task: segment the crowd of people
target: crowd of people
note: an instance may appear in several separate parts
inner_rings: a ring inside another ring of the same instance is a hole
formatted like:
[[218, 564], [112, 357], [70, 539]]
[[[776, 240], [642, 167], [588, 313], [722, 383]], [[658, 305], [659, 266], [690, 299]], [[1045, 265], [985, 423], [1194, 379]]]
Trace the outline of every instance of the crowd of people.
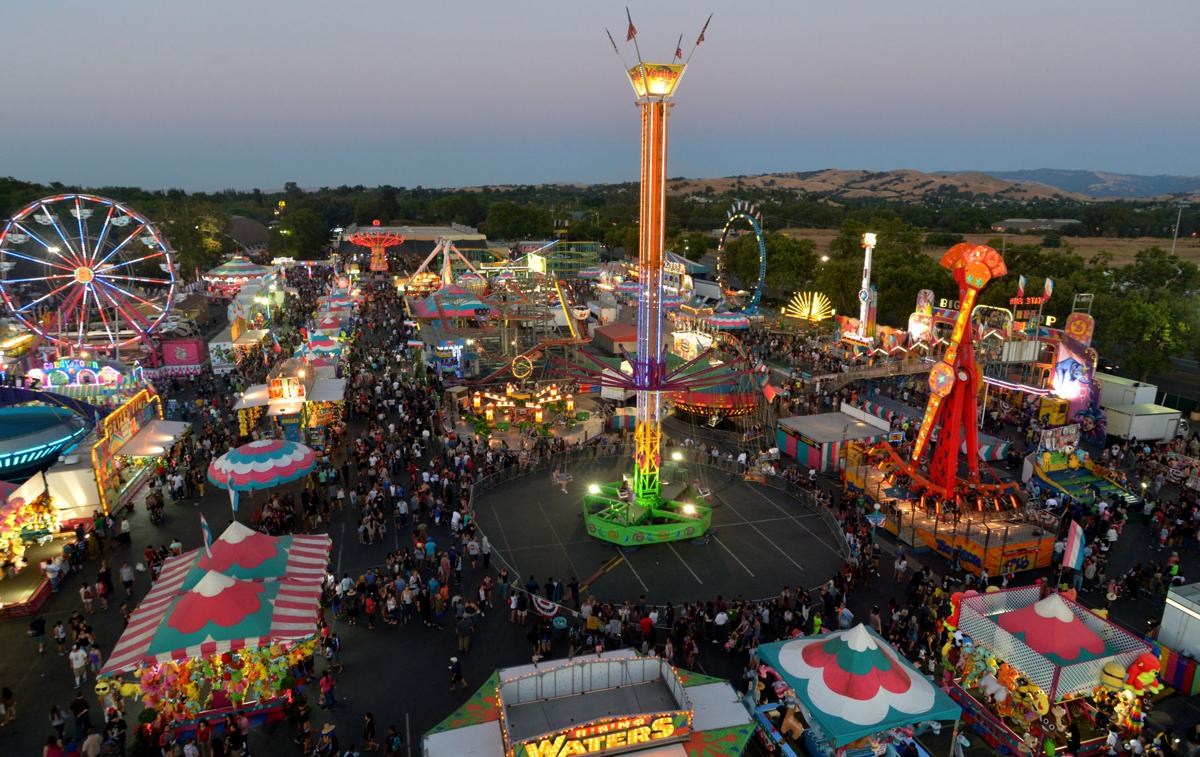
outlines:
[[[449, 689], [466, 688], [480, 670], [465, 663], [477, 653], [483, 618], [498, 612], [528, 641], [531, 659], [631, 646], [692, 669], [703, 655], [721, 655], [746, 666], [739, 684], [745, 690], [757, 680], [753, 654], [758, 644], [865, 622], [931, 675], [946, 639], [950, 592], [966, 586], [1009, 585], [1016, 577], [940, 574], [898, 548], [889, 578], [881, 570], [885, 552], [867, 518], [868, 504], [829, 486], [803, 465], [778, 460], [770, 473], [808, 491], [814, 506], [829, 511], [845, 543], [846, 560], [833, 577], [818, 587], [788, 586], [768, 598], [722, 597], [690, 602], [600, 601], [573, 576], [535, 578], [513, 574], [477, 526], [472, 486], [481, 479], [512, 467], [526, 467], [569, 446], [560, 439], [540, 439], [514, 450], [450, 432], [441, 378], [423, 363], [398, 293], [383, 286], [367, 287], [347, 339], [345, 425], [300, 490], [273, 494], [254, 503], [254, 525], [271, 534], [326, 530], [338, 517], [350, 521], [356, 541], [365, 546], [395, 539], [397, 546], [378, 567], [326, 577], [320, 627], [321, 653], [305, 686], [306, 696], [327, 711], [341, 707], [337, 684], [346, 663], [338, 623], [382, 633], [436, 631], [454, 635], [456, 652], [447, 663]], [[1090, 542], [1084, 568], [1070, 578], [1076, 591], [1103, 591], [1109, 603], [1141, 591], [1160, 592], [1181, 569], [1179, 552], [1200, 548], [1200, 497], [1187, 488], [1175, 499], [1149, 497], [1141, 518], [1162, 535], [1154, 546], [1162, 555], [1118, 578], [1106, 575], [1107, 555], [1131, 516], [1122, 503], [1057, 501], [1047, 504], [1081, 523]], [[241, 390], [265, 377], [273, 356], [269, 348], [227, 375], [165, 381], [160, 391], [174, 399], [176, 416], [193, 424], [174, 457], [154, 474], [153, 494], [174, 501], [204, 498], [207, 463], [242, 441], [233, 405]], [[124, 746], [127, 727], [119, 704], [94, 717], [82, 690], [102, 664], [101, 648], [87, 620], [91, 613], [109, 611], [120, 594], [105, 563], [80, 591], [80, 610], [50, 630], [53, 648], [65, 658], [80, 695], [65, 709], [54, 706], [49, 717], [56, 734], [46, 745], [49, 756], [61, 741], [93, 746], [106, 740]], [[780, 408], [789, 414], [827, 411], [877, 393], [922, 406], [923, 382], [903, 378], [869, 384], [855, 383], [831, 392], [802, 382], [786, 382]], [[743, 338], [752, 354], [811, 371], [841, 372], [854, 358], [826, 340], [751, 329]], [[405, 745], [394, 723], [380, 740], [370, 712], [358, 739], [342, 750], [336, 727], [314, 725], [303, 697], [289, 712], [297, 743], [306, 754], [355, 755], [359, 745], [396, 756]], [[288, 285], [299, 291], [277, 312], [275, 329], [284, 355], [300, 339], [317, 297], [329, 287], [331, 272], [288, 272]], [[248, 754], [248, 731], [238, 719], [194, 742], [204, 756]], [[1157, 452], [1134, 444], [1108, 451], [1112, 463], [1141, 476], [1152, 470]], [[677, 440], [689, 453], [745, 471], [748, 463], [729, 449]], [[142, 561], [150, 576], [180, 544], [174, 541], [146, 548]], [[127, 599], [139, 574], [125, 562], [117, 574]], [[29, 627], [41, 650], [47, 630], [40, 617]], [[865, 607], [863, 584], [888, 587]], [[163, 754], [189, 754], [184, 743], [164, 742]], [[121, 530], [117, 523], [105, 523], [109, 535]], [[1152, 479], [1156, 496], [1166, 483]]]

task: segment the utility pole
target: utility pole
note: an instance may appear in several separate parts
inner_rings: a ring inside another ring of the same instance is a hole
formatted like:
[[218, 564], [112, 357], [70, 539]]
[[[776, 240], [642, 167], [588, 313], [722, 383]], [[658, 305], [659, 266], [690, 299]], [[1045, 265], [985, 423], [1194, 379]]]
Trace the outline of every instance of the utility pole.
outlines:
[[1176, 252], [1176, 245], [1180, 226], [1182, 211], [1184, 207], [1185, 203], [1181, 200], [1177, 206], [1177, 219], [1175, 224], [1171, 250], [1171, 255], [1174, 256]]

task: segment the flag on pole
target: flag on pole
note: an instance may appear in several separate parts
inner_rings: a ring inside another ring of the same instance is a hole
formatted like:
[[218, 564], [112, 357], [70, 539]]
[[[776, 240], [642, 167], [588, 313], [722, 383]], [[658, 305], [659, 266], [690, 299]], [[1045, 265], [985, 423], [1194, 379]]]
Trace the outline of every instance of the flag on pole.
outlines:
[[1070, 526], [1063, 558], [1062, 566], [1072, 568], [1076, 570], [1081, 570], [1084, 562], [1085, 540], [1084, 530], [1076, 521], [1072, 520]]
[[628, 7], [626, 7], [628, 24], [627, 33], [627, 41], [634, 40], [637, 34], [637, 30], [632, 21]]
[[274, 331], [272, 331], [271, 335], [273, 342], [274, 349], [276, 353], [280, 353], [283, 351], [280, 343]]
[[682, 34], [681, 32], [674, 55], [674, 60], [682, 59], [683, 55], [681, 44], [682, 44]]
[[1018, 279], [1017, 290], [1017, 298], [1024, 298], [1027, 280], [1024, 275], [1020, 275]]
[[1048, 301], [1051, 297], [1054, 289], [1054, 281], [1050, 278], [1045, 279], [1043, 299]]
[[607, 35], [614, 50], [614, 52], [620, 55], [619, 50], [612, 35], [610, 31], [606, 28], [605, 30]]
[[696, 42], [697, 47], [705, 41], [705, 34], [712, 17], [711, 12], [710, 15], [702, 28]]
[[213, 537], [212, 532], [202, 512], [200, 515], [200, 522], [204, 546], [207, 555], [211, 560], [212, 556], [211, 545], [213, 541]]

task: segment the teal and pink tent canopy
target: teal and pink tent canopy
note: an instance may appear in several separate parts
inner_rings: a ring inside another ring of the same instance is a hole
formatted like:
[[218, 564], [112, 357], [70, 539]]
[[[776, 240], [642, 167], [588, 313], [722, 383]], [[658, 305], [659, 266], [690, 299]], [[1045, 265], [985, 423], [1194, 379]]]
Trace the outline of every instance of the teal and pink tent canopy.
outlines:
[[861, 623], [853, 628], [828, 634], [761, 645], [758, 656], [774, 669], [788, 688], [794, 691], [809, 719], [835, 748], [845, 746], [861, 738], [924, 721], [953, 721], [959, 718], [962, 709], [906, 660], [887, 642]]
[[159, 577], [134, 613], [100, 675], [118, 675], [149, 665], [284, 642], [302, 641], [315, 636], [321, 589], [332, 543], [327, 535], [269, 537], [234, 521], [211, 546], [211, 557], [202, 547], [165, 560]]
[[250, 442], [227, 452], [210, 463], [208, 470], [208, 480], [220, 488], [244, 491], [272, 488], [306, 476], [315, 466], [316, 455], [312, 449], [304, 445], [289, 441], [274, 439], [266, 439]]
[[334, 313], [327, 313], [318, 319], [316, 328], [321, 331], [339, 331], [343, 328], [344, 320], [342, 316]]
[[426, 319], [446, 317], [451, 318], [471, 318], [487, 312], [491, 309], [474, 295], [458, 286], [447, 286], [423, 299], [411, 304], [414, 317]]
[[710, 315], [705, 319], [705, 323], [711, 328], [719, 330], [735, 330], [748, 328], [750, 324], [749, 318], [743, 314], [730, 312], [722, 312]]
[[682, 296], [676, 295], [666, 295], [661, 298], [661, 301], [664, 308], [676, 308], [684, 304], [685, 300]]
[[637, 294], [640, 290], [640, 285], [638, 281], [634, 280], [624, 280], [615, 286], [616, 291], [623, 294]]
[[309, 354], [324, 355], [336, 355], [342, 352], [344, 345], [340, 342], [328, 336], [314, 336], [306, 343], [304, 351]]
[[271, 270], [267, 267], [256, 264], [246, 258], [235, 256], [207, 272], [205, 279], [240, 278], [244, 279], [257, 278], [267, 275]]
[[603, 274], [602, 269], [595, 267], [586, 267], [577, 271], [575, 275], [579, 278], [592, 280], [601, 278]]

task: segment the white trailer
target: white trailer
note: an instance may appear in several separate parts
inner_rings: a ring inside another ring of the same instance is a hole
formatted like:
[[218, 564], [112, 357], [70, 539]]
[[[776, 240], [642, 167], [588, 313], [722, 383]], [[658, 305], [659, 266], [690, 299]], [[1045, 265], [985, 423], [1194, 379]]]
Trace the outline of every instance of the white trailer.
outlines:
[[1095, 377], [1101, 384], [1101, 391], [1100, 404], [1103, 409], [1115, 408], [1127, 405], [1151, 404], [1157, 400], [1157, 386], [1106, 373], [1096, 372]]
[[1153, 404], [1129, 404], [1116, 407], [1105, 408], [1108, 435], [1125, 439], [1135, 438], [1139, 441], [1159, 441], [1174, 438], [1179, 431], [1181, 415], [1180, 411], [1175, 409]]

